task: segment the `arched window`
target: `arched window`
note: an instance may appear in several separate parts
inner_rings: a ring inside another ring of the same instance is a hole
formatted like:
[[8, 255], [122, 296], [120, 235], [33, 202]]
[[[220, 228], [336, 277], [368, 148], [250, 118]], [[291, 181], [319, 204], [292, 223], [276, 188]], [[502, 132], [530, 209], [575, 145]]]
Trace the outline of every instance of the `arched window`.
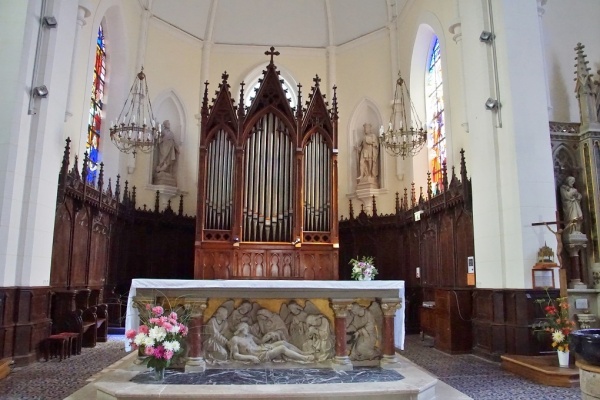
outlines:
[[95, 182], [98, 172], [100, 138], [101, 132], [103, 99], [106, 69], [106, 52], [104, 34], [102, 24], [98, 29], [98, 34], [96, 44], [96, 52], [94, 68], [90, 110], [89, 115], [87, 140], [86, 147], [89, 156], [87, 182]]
[[441, 188], [442, 180], [442, 165], [446, 160], [446, 144], [443, 91], [442, 67], [441, 62], [439, 42], [437, 36], [434, 36], [430, 49], [425, 77], [426, 110], [428, 125], [428, 149], [429, 169], [432, 175], [432, 181], [433, 187], [437, 190]]

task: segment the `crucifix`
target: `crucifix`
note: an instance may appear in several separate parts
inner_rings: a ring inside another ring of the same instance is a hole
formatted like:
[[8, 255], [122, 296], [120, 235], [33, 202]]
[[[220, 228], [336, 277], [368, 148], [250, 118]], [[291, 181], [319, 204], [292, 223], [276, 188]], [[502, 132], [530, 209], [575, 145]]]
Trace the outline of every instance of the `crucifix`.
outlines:
[[273, 64], [273, 56], [277, 56], [281, 54], [280, 53], [279, 51], [275, 51], [275, 49], [272, 45], [270, 48], [270, 51], [266, 51], [265, 54], [266, 55], [270, 55], [270, 64]]
[[[577, 222], [577, 219], [569, 222], [561, 221], [560, 222], [558, 212], [556, 212], [556, 221], [538, 222], [540, 223], [532, 223], [532, 226], [538, 226], [543, 225], [547, 227], [555, 236], [557, 241], [557, 256], [559, 261], [560, 297], [567, 297], [567, 284], [566, 269], [563, 263], [562, 258], [563, 248], [562, 233]], [[557, 225], [556, 231], [551, 229], [549, 225]], [[560, 228], [560, 224], [566, 224], [565, 228]]]

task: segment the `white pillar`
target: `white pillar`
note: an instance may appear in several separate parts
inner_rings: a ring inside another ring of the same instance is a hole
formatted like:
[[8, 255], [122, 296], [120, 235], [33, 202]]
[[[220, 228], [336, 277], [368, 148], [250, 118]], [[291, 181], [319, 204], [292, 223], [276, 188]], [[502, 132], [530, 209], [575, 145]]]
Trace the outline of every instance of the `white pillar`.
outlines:
[[[4, 128], [0, 134], [0, 257], [0, 286], [45, 286], [49, 284], [56, 201], [57, 179], [64, 147], [62, 134], [67, 100], [67, 89], [77, 18], [77, 3], [69, 0], [48, 0], [44, 15], [56, 17], [58, 24], [55, 28], [40, 27], [41, 2], [4, 2], [0, 19], [0, 36], [5, 38], [1, 61], [0, 82], [3, 88], [3, 95], [0, 101], [0, 123]], [[31, 87], [44, 84], [50, 92], [46, 98], [34, 98], [31, 109], [34, 113], [28, 114]], [[43, 29], [39, 47], [36, 53], [38, 29]], [[35, 68], [37, 72], [32, 80], [32, 73]]]
[[[531, 288], [531, 270], [538, 250], [546, 241], [549, 245], [555, 241], [548, 229], [530, 226], [535, 222], [554, 220], [556, 208], [550, 142], [548, 136], [548, 118], [538, 13], [536, 2], [504, 0], [484, 0], [477, 4], [469, 0], [458, 0], [463, 32], [463, 64], [466, 78], [465, 87], [471, 150], [467, 157], [467, 165], [473, 184], [473, 208], [477, 287], [486, 288]], [[484, 103], [488, 97], [501, 99], [502, 125], [493, 111], [485, 110]], [[493, 45], [480, 42], [479, 36], [483, 30], [489, 30], [494, 27], [495, 39]], [[492, 6], [493, 25], [489, 23], [488, 5]]]

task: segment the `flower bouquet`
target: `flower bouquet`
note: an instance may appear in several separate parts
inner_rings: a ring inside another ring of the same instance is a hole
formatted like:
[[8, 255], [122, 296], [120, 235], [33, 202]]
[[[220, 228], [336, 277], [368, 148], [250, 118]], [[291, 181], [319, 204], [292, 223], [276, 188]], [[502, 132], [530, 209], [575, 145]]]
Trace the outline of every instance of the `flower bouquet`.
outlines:
[[352, 271], [351, 278], [357, 280], [372, 280], [378, 272], [373, 263], [374, 262], [373, 257], [366, 257], [364, 256], [359, 260], [357, 255], [357, 259], [351, 259], [349, 263], [352, 267]]
[[182, 322], [178, 320], [178, 314], [174, 311], [166, 313], [162, 306], [154, 306], [150, 304], [146, 304], [145, 311], [140, 310], [140, 320], [141, 324], [137, 330], [131, 329], [126, 332], [126, 337], [134, 349], [140, 348], [147, 357], [146, 360], [148, 368], [153, 368], [158, 375], [164, 376], [164, 371], [170, 364], [174, 356], [183, 351], [185, 338], [188, 332], [187, 326]]
[[552, 347], [561, 352], [569, 352], [570, 334], [575, 329], [575, 322], [569, 318], [569, 306], [567, 297], [559, 297], [553, 300], [548, 295], [548, 299], [541, 299], [536, 302], [545, 304], [544, 308], [545, 318], [534, 325], [535, 331], [542, 334], [550, 332], [552, 340]]

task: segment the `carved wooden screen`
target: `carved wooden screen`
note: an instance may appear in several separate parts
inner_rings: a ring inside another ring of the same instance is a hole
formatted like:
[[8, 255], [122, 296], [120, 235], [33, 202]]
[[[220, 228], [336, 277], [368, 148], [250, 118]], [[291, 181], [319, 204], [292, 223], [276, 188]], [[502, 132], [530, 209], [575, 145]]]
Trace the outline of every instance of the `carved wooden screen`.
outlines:
[[279, 54], [272, 49], [267, 53], [271, 58], [253, 100], [247, 109], [243, 106], [244, 86], [242, 82], [238, 105], [234, 105], [228, 82], [228, 75], [224, 73], [215, 97], [209, 107], [207, 82], [203, 100], [199, 159], [195, 267], [195, 279], [338, 279], [337, 186], [337, 99], [334, 92], [331, 110], [320, 90], [320, 80], [317, 75], [306, 105], [302, 107], [301, 85], [298, 85], [297, 109], [291, 108], [272, 57]]

